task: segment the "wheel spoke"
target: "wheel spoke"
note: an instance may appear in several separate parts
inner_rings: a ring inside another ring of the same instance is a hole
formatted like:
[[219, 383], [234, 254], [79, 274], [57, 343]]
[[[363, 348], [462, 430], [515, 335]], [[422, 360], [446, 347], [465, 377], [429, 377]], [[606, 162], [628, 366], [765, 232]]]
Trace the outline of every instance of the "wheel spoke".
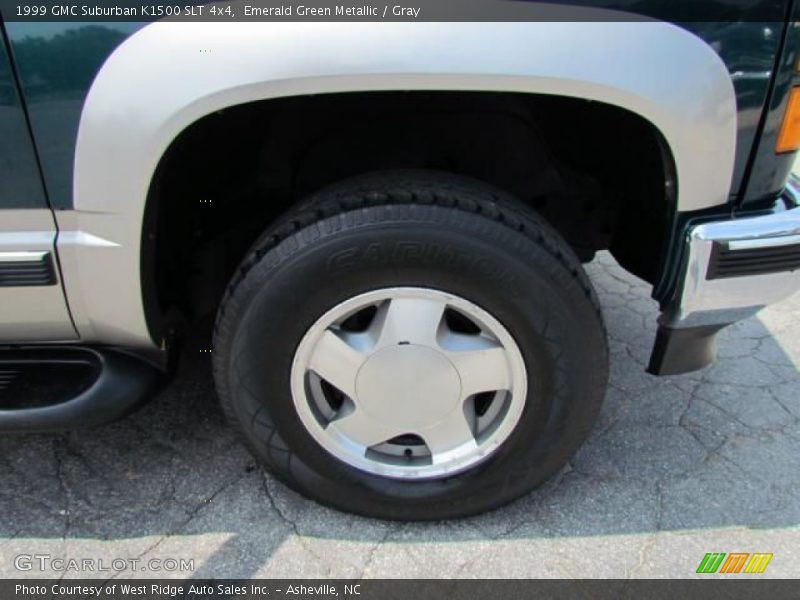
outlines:
[[395, 298], [387, 302], [380, 308], [373, 325], [378, 330], [377, 343], [376, 347], [383, 347], [402, 343], [436, 345], [437, 332], [442, 321], [446, 304], [439, 300], [415, 298]]
[[384, 442], [402, 433], [371, 418], [363, 410], [356, 407], [352, 412], [329, 423], [326, 428], [326, 432], [341, 436], [348, 442], [359, 446], [364, 452], [368, 448]]
[[425, 429], [418, 432], [430, 451], [433, 464], [438, 464], [450, 460], [452, 451], [458, 449], [459, 454], [470, 452], [477, 448], [477, 442], [474, 437], [474, 433], [460, 407], [451, 412], [445, 419]]
[[319, 376], [351, 398], [355, 399], [355, 391], [356, 377], [359, 369], [366, 359], [365, 355], [349, 345], [340, 337], [331, 331], [326, 329], [315, 347], [310, 360], [309, 367]]
[[506, 390], [510, 388], [510, 375], [506, 352], [502, 347], [484, 339], [483, 347], [461, 350], [452, 350], [447, 352], [447, 356], [456, 368], [460, 376], [462, 399], [483, 392]]
[[365, 472], [402, 480], [450, 477], [488, 458], [516, 427], [524, 408], [527, 386], [525, 362], [516, 343], [498, 320], [479, 306], [452, 294], [429, 288], [397, 287], [362, 293], [337, 305], [318, 319], [297, 346], [291, 373], [292, 397], [302, 423], [317, 442], [336, 459]]

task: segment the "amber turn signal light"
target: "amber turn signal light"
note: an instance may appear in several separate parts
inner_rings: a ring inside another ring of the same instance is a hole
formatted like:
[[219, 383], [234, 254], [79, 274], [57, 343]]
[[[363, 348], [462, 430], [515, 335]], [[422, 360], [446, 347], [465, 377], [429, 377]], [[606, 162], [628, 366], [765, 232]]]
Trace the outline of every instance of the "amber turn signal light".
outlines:
[[786, 109], [775, 149], [776, 153], [783, 153], [796, 151], [800, 146], [800, 86], [792, 88], [790, 93], [788, 105]]

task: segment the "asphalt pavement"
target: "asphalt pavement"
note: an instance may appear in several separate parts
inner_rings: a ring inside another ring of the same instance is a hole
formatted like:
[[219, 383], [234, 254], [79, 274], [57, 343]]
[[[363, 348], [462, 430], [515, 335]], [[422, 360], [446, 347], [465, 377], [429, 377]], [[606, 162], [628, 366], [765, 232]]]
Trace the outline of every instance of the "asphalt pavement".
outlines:
[[590, 439], [563, 471], [538, 490], [500, 510], [469, 519], [431, 524], [393, 523], [361, 518], [327, 509], [292, 492], [259, 468], [239, 442], [218, 408], [203, 340], [199, 338], [181, 363], [177, 378], [142, 410], [120, 422], [91, 430], [49, 435], [5, 436], [0, 443], [0, 577], [343, 577], [691, 577], [706, 552], [766, 552], [774, 555], [762, 577], [800, 577], [800, 294], [722, 332], [718, 362], [710, 368], [690, 375], [659, 378], [644, 373], [654, 336], [657, 307], [644, 283], [625, 273], [608, 254], [601, 254], [587, 269], [600, 296], [610, 336], [611, 378], [604, 407]]

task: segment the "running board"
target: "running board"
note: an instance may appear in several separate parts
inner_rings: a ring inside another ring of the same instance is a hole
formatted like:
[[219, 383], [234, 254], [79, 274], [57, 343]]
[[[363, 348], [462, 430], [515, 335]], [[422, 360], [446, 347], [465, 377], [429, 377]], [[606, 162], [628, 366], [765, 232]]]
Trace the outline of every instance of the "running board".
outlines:
[[116, 351], [102, 348], [67, 346], [37, 346], [0, 348], [0, 432], [50, 432], [102, 424], [118, 419], [128, 414], [147, 398], [159, 376], [159, 371], [154, 367], [132, 356]]

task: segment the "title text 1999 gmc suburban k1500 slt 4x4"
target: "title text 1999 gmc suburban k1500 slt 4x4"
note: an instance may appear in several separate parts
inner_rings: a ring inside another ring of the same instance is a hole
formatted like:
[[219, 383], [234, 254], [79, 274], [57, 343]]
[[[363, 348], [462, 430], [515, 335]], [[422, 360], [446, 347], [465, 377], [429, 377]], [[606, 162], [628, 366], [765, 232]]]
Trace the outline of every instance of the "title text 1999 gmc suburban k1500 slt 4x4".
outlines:
[[704, 18], [672, 23], [646, 14], [660, 2], [611, 0], [594, 7], [637, 10], [643, 18], [520, 22], [164, 22], [31, 23], [4, 13], [0, 71], [0, 432], [45, 431], [98, 424], [122, 416], [143, 400], [180, 347], [182, 325], [214, 314], [213, 369], [221, 406], [252, 452], [285, 483], [324, 504], [366, 515], [400, 519], [434, 519], [476, 514], [526, 493], [561, 468], [589, 433], [604, 396], [608, 371], [606, 334], [597, 298], [581, 264], [607, 248], [624, 268], [650, 283], [661, 310], [649, 372], [665, 376], [700, 369], [715, 359], [715, 333], [800, 289], [800, 198], [789, 174], [800, 140], [800, 2], [789, 0], [682, 1], [671, 4], [705, 8]]

